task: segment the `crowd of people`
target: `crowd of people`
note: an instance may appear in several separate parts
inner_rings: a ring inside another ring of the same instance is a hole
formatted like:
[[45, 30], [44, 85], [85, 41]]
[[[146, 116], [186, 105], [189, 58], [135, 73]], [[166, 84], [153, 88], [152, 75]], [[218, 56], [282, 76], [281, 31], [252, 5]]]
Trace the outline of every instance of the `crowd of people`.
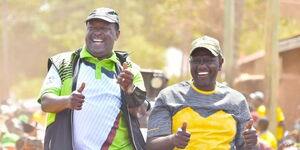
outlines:
[[30, 111], [22, 105], [22, 102], [18, 103], [15, 100], [14, 103], [15, 104], [7, 103], [7, 101], [2, 101], [0, 108], [0, 150], [43, 150], [43, 143], [45, 127], [45, 122], [46, 114], [40, 110]]
[[300, 144], [299, 146], [300, 140], [299, 138], [300, 134], [299, 125], [300, 125], [298, 120], [297, 122], [296, 120], [294, 129], [292, 131], [288, 131], [286, 128], [285, 121], [285, 117], [281, 107], [278, 106], [276, 110], [276, 115], [277, 127], [275, 136], [269, 129], [270, 120], [266, 117], [266, 110], [267, 112], [265, 105], [266, 100], [263, 92], [259, 91], [255, 91], [255, 92], [249, 94], [248, 99], [249, 106], [251, 113], [251, 115], [254, 120], [254, 124], [257, 130], [258, 137], [259, 139], [259, 143], [265, 147], [264, 149], [274, 149], [272, 150], [281, 149], [279, 150], [286, 149], [295, 149], [300, 148]]

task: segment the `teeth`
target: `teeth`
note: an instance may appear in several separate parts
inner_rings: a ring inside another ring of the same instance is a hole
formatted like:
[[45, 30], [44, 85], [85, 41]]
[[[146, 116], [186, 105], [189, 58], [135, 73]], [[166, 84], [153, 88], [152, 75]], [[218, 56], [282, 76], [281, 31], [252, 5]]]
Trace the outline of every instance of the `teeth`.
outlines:
[[198, 75], [207, 75], [209, 73], [207, 72], [199, 72]]
[[104, 40], [98, 39], [93, 39], [94, 42], [102, 42]]

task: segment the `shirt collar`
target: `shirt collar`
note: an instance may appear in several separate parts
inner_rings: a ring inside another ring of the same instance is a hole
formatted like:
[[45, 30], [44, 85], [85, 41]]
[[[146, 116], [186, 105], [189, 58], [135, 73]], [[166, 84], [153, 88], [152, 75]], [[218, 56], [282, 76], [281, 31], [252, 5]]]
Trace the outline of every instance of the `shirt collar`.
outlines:
[[117, 63], [119, 62], [117, 57], [114, 51], [112, 54], [112, 56], [103, 60], [100, 60], [95, 57], [91, 54], [90, 53], [88, 50], [87, 46], [85, 45], [84, 45], [81, 52], [80, 53], [80, 58], [89, 60], [90, 59], [91, 59], [96, 62], [104, 61], [105, 62], [112, 62]]
[[199, 93], [203, 94], [208, 95], [212, 94], [216, 92], [216, 87], [214, 90], [210, 91], [205, 91], [198, 89], [194, 84], [192, 79], [190, 82], [191, 87], [196, 91]]
[[95, 69], [95, 78], [97, 79], [101, 79], [102, 77], [102, 73], [101, 68], [104, 68], [110, 71], [115, 71], [115, 64], [119, 63], [118, 59], [115, 53], [116, 52], [113, 52], [111, 57], [101, 60], [97, 59], [96, 57], [92, 56], [88, 50], [88, 48], [84, 45], [81, 52], [80, 53], [80, 58], [81, 58], [88, 62], [95, 64], [96, 68]]

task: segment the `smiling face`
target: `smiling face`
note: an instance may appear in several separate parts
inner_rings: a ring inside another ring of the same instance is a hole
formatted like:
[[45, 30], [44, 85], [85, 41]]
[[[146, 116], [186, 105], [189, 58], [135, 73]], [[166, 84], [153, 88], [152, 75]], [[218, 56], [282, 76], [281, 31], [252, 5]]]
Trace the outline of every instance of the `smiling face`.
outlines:
[[120, 33], [121, 32], [116, 29], [115, 24], [107, 22], [103, 20], [97, 19], [93, 19], [87, 22], [86, 42], [87, 47], [90, 53], [94, 56], [101, 60], [109, 57], [112, 55], [112, 51], [114, 44], [114, 43], [118, 38]]
[[216, 78], [218, 73], [221, 69], [223, 63], [223, 59], [221, 57], [217, 57], [212, 54], [209, 50], [202, 48], [198, 48], [191, 54], [190, 61], [190, 71], [193, 78], [193, 82], [196, 87], [201, 90], [205, 91], [209, 91], [214, 90], [216, 82]]

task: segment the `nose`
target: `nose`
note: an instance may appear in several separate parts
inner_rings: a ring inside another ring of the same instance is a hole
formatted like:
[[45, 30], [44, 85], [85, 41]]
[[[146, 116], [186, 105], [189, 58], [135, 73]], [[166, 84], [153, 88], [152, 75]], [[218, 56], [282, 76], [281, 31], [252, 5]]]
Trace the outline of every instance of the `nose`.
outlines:
[[200, 70], [207, 70], [207, 66], [204, 62], [203, 64], [203, 61], [197, 65], [197, 69]]
[[96, 35], [101, 35], [105, 33], [101, 30], [97, 30], [93, 33]]

